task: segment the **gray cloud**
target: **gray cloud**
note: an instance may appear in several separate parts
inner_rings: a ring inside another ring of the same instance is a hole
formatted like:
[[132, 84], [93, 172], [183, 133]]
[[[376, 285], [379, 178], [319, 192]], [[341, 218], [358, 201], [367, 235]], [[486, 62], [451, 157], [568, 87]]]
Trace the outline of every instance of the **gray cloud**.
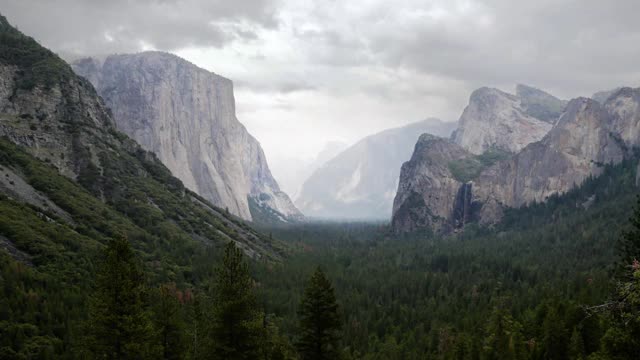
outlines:
[[517, 82], [535, 85], [565, 99], [623, 85], [640, 86], [640, 20], [640, 0], [548, 0], [526, 1], [500, 0], [352, 0], [55, 0], [0, 0], [0, 10], [13, 24], [54, 50], [66, 54], [99, 54], [140, 51], [144, 46], [175, 52], [200, 66], [232, 79], [236, 85], [239, 117], [262, 143], [270, 160], [282, 157], [285, 168], [290, 156], [314, 157], [327, 141], [339, 140], [351, 143], [368, 134], [432, 116], [455, 122], [464, 107], [472, 90], [481, 86], [494, 86], [510, 91]]
[[273, 28], [277, 26], [276, 7], [273, 1], [267, 0], [122, 0], [0, 0], [0, 11], [22, 30], [34, 37], [45, 45], [65, 55], [84, 55], [131, 52], [140, 51], [146, 47], [169, 51], [191, 46], [198, 47], [219, 47], [234, 40], [251, 40], [257, 38], [256, 31], [262, 28]]
[[[454, 1], [399, 1], [392, 6], [385, 2], [380, 2], [364, 10], [346, 22], [330, 19], [340, 13], [349, 14], [347, 7], [336, 9], [330, 14], [315, 10], [311, 12], [317, 28], [310, 34], [306, 32], [296, 33], [301, 42], [308, 44], [310, 55], [319, 47], [327, 59], [319, 55], [309, 58], [329, 65], [349, 67], [354, 65], [381, 64], [390, 68], [408, 68], [420, 73], [433, 74], [469, 83], [471, 87], [526, 82], [572, 94], [627, 82], [635, 83], [640, 79], [637, 64], [640, 54], [640, 47], [634, 45], [640, 41], [640, 22], [636, 21], [640, 10], [640, 2], [633, 0], [605, 2], [599, 0], [514, 2], [510, 0]], [[343, 56], [346, 48], [350, 56]]]
[[317, 90], [317, 87], [304, 80], [289, 80], [283, 79], [282, 81], [274, 82], [263, 82], [243, 80], [235, 81], [234, 83], [236, 88], [245, 88], [258, 93], [282, 93], [284, 94], [302, 91], [310, 91]]

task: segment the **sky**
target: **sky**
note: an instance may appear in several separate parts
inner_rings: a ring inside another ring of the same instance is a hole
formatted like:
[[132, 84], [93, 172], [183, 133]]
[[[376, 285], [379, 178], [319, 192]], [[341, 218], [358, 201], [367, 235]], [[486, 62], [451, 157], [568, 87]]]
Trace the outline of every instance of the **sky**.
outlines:
[[624, 85], [640, 87], [640, 20], [640, 0], [545, 0], [529, 1], [495, 0], [464, 1], [452, 0], [349, 0], [134, 0], [0, 0], [0, 12], [21, 30], [66, 58], [155, 50], [172, 52], [204, 68], [233, 80], [238, 118], [261, 143], [276, 178], [300, 163], [309, 164], [328, 143], [354, 143], [366, 135], [431, 117], [437, 117], [445, 121], [457, 121], [473, 89], [488, 85], [512, 92], [516, 83], [532, 85], [566, 99]]

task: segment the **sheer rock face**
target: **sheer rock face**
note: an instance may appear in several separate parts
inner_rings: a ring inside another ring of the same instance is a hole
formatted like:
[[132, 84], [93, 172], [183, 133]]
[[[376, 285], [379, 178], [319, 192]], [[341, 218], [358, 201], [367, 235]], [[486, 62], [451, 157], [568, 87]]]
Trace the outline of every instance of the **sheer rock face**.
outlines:
[[563, 102], [539, 90], [519, 84], [517, 96], [496, 89], [484, 87], [474, 91], [470, 97], [469, 104], [464, 110], [458, 122], [458, 128], [451, 137], [453, 141], [472, 153], [481, 154], [490, 149], [496, 149], [513, 153], [518, 152], [528, 144], [542, 139], [551, 128], [555, 119], [559, 114], [558, 108]]
[[[481, 173], [475, 181], [474, 201], [485, 204], [489, 199], [505, 207], [518, 207], [533, 202], [543, 202], [552, 194], [565, 192], [580, 184], [590, 175], [600, 175], [603, 164], [620, 162], [625, 157], [625, 146], [621, 144], [611, 127], [613, 116], [607, 109], [594, 100], [580, 98], [571, 101], [557, 125], [539, 142], [531, 144], [510, 159], [498, 163]], [[480, 218], [485, 222], [494, 222], [500, 219], [492, 210], [482, 208]]]
[[[493, 224], [500, 220], [505, 207], [519, 207], [535, 201], [543, 202], [552, 194], [563, 193], [580, 184], [589, 176], [601, 174], [604, 164], [621, 162], [640, 142], [640, 89], [621, 88], [610, 95], [603, 104], [591, 99], [579, 98], [569, 102], [564, 112], [551, 129], [540, 141], [530, 143], [517, 153], [484, 169], [470, 182], [466, 184], [453, 182], [445, 164], [455, 158], [467, 156], [451, 144], [440, 144], [450, 152], [450, 157], [443, 157], [441, 148], [417, 144], [413, 159], [404, 165], [394, 207], [393, 225], [396, 231], [412, 231], [423, 228], [438, 230], [448, 229], [431, 220], [435, 215], [441, 218], [440, 223], [456, 228], [470, 220], [476, 220], [483, 224]], [[413, 209], [410, 217], [399, 210], [408, 206]], [[428, 200], [437, 195], [438, 201]]]
[[98, 163], [95, 148], [100, 145], [93, 141], [96, 137], [101, 138], [103, 143], [109, 144], [118, 140], [108, 131], [114, 125], [106, 108], [91, 86], [85, 79], [70, 77], [46, 89], [41, 86], [30, 89], [20, 89], [16, 82], [23, 72], [17, 67], [0, 64], [0, 136], [6, 137], [14, 143], [26, 147], [32, 155], [55, 166], [65, 176], [75, 180], [90, 165], [84, 155], [90, 152], [94, 163]]
[[450, 170], [449, 163], [455, 161], [471, 157], [472, 155], [460, 146], [446, 139], [437, 137], [427, 134], [423, 134], [416, 143], [414, 152], [410, 160], [402, 165], [398, 189], [393, 206], [392, 226], [396, 232], [410, 232], [422, 229], [429, 229], [435, 231], [445, 231], [451, 228], [457, 201], [456, 197], [463, 184], [454, 177]]
[[611, 126], [610, 131], [617, 135], [617, 138], [623, 142], [627, 148], [640, 145], [640, 88], [631, 88], [627, 87], [619, 89], [612, 94], [604, 104], [605, 109], [612, 115], [611, 120]]
[[453, 129], [453, 124], [434, 119], [428, 119], [402, 127], [386, 130], [363, 139], [331, 159], [315, 171], [305, 182], [296, 203], [306, 215], [324, 218], [375, 219], [388, 219], [392, 212], [392, 206], [398, 185], [401, 164], [410, 158], [416, 141], [421, 134], [426, 132], [448, 137]]
[[90, 81], [112, 111], [116, 126], [158, 157], [187, 187], [216, 204], [245, 219], [251, 220], [259, 212], [266, 212], [283, 221], [299, 220], [302, 216], [285, 193], [280, 190], [268, 167], [263, 151], [258, 142], [236, 118], [232, 81], [202, 69], [176, 56], [159, 52], [145, 52], [131, 55], [114, 55], [101, 59], [87, 58], [72, 63], [74, 71]]

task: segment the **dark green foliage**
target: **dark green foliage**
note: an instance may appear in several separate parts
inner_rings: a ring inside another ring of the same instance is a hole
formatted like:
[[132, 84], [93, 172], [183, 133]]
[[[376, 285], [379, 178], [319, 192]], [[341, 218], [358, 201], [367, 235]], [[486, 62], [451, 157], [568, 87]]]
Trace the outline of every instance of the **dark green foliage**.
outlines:
[[640, 196], [637, 200], [633, 215], [629, 219], [630, 227], [622, 235], [618, 243], [618, 251], [619, 257], [617, 265], [617, 273], [621, 280], [629, 280], [633, 279], [633, 272], [629, 269], [635, 261], [640, 261]]
[[190, 299], [185, 299], [184, 293], [177, 289], [175, 284], [163, 284], [156, 290], [151, 300], [152, 304], [154, 326], [157, 334], [162, 359], [171, 360], [177, 360], [185, 358], [187, 346], [186, 337], [185, 315], [183, 312], [183, 302]]
[[340, 352], [338, 347], [339, 341], [339, 333], [342, 324], [338, 312], [338, 306], [333, 287], [322, 270], [319, 267], [313, 274], [305, 288], [304, 294], [298, 311], [300, 320], [300, 325], [299, 338], [296, 344], [302, 360], [325, 360], [336, 359], [340, 357]]
[[486, 168], [501, 160], [507, 159], [511, 154], [505, 151], [497, 149], [489, 149], [482, 154], [473, 156], [455, 161], [451, 161], [448, 165], [453, 177], [457, 180], [465, 183], [474, 179]]
[[353, 224], [310, 224], [272, 229], [274, 237], [288, 240], [297, 251], [284, 264], [259, 271], [255, 276], [260, 282], [267, 308], [282, 318], [280, 328], [292, 337], [297, 336], [299, 319], [296, 311], [300, 298], [295, 293], [304, 289], [305, 275], [319, 264], [333, 280], [345, 317], [342, 340], [349, 356], [360, 359], [402, 358], [407, 359], [474, 359], [490, 357], [495, 347], [518, 358], [543, 359], [554, 354], [567, 358], [571, 352], [570, 344], [574, 328], [584, 338], [585, 359], [600, 350], [602, 337], [609, 328], [608, 320], [597, 315], [588, 315], [582, 308], [600, 304], [609, 297], [610, 277], [616, 257], [613, 247], [620, 233], [627, 228], [627, 221], [638, 189], [635, 185], [637, 160], [631, 160], [615, 166], [605, 166], [602, 176], [590, 179], [578, 189], [562, 196], [553, 197], [546, 203], [508, 211], [504, 223], [491, 230], [469, 225], [463, 233], [448, 237], [421, 236], [398, 238], [379, 225]]
[[216, 270], [212, 297], [214, 301], [210, 333], [211, 348], [210, 353], [212, 357], [217, 359], [242, 360], [256, 359], [259, 350], [259, 346], [261, 331], [261, 317], [256, 305], [256, 299], [253, 287], [253, 281], [249, 275], [248, 266], [243, 258], [242, 251], [231, 242], [226, 246], [222, 265]]
[[586, 353], [583, 336], [580, 331], [576, 328], [574, 328], [569, 342], [568, 359], [573, 360], [582, 360], [586, 357]]
[[488, 360], [493, 359], [500, 360], [505, 359], [524, 359], [526, 352], [524, 339], [522, 333], [522, 327], [518, 322], [514, 320], [509, 311], [501, 307], [495, 309], [487, 325], [483, 351], [484, 355], [483, 358]]
[[93, 292], [89, 302], [89, 317], [86, 330], [88, 334], [87, 341], [87, 348], [94, 358], [121, 360], [122, 359], [150, 359], [155, 358], [155, 350], [153, 344], [153, 329], [146, 306], [145, 282], [143, 272], [127, 239], [121, 236], [110, 241], [104, 251], [95, 280]]
[[5, 17], [0, 14], [0, 63], [7, 65], [17, 66], [19, 70], [17, 80], [16, 80], [18, 88], [28, 90], [40, 85], [49, 88], [72, 77], [73, 73], [69, 65], [51, 51], [42, 47], [33, 39], [23, 34], [11, 26]]
[[619, 258], [616, 270], [616, 283], [611, 302], [607, 304], [612, 324], [603, 337], [603, 355], [612, 359], [630, 359], [640, 357], [640, 259], [640, 222], [640, 199], [639, 197], [634, 212], [630, 219], [631, 227], [621, 236], [619, 250]]
[[30, 359], [37, 358], [48, 359], [61, 358], [63, 354], [69, 354], [71, 344], [65, 344], [62, 339], [67, 332], [67, 316], [74, 311], [73, 306], [77, 304], [77, 299], [81, 296], [78, 292], [60, 287], [52, 276], [38, 273], [25, 264], [14, 261], [7, 255], [0, 250], [0, 359]]
[[603, 347], [602, 354], [607, 358], [618, 360], [619, 359], [630, 359], [637, 358], [640, 353], [640, 263], [628, 271], [632, 274], [631, 279], [618, 282], [614, 294], [614, 302], [611, 307], [612, 326], [607, 331], [602, 339]]

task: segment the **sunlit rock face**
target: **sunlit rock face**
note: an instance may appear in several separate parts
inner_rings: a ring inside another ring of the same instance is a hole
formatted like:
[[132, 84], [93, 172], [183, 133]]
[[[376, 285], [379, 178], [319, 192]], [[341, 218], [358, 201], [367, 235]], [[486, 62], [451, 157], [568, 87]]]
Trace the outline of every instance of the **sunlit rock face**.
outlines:
[[160, 52], [145, 52], [131, 55], [112, 55], [102, 59], [89, 58], [76, 61], [72, 65], [76, 72], [90, 81], [112, 111], [116, 126], [158, 157], [186, 186], [212, 202], [247, 220], [268, 218], [280, 221], [300, 220], [302, 216], [285, 193], [281, 191], [271, 174], [262, 149], [258, 142], [236, 118], [233, 85], [230, 80], [200, 68], [176, 56]]

